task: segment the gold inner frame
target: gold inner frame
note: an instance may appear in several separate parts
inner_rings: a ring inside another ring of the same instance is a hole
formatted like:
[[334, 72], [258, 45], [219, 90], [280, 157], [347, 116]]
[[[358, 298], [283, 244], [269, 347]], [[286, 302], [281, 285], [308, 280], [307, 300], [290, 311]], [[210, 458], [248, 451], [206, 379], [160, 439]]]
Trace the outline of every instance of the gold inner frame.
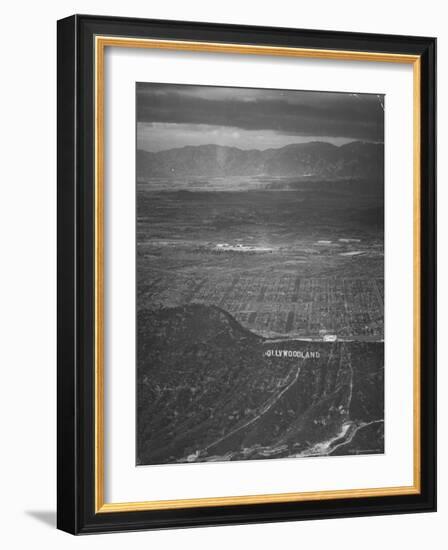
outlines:
[[[419, 494], [421, 489], [421, 437], [420, 414], [421, 401], [420, 378], [420, 299], [421, 256], [420, 177], [421, 154], [420, 135], [421, 101], [420, 97], [421, 81], [421, 65], [420, 56], [383, 53], [359, 52], [336, 50], [310, 49], [185, 41], [127, 38], [111, 36], [96, 36], [94, 49], [95, 61], [95, 271], [95, 355], [94, 359], [95, 389], [95, 473], [95, 513], [172, 509], [232, 505], [309, 501], [367, 497]], [[132, 502], [106, 503], [104, 499], [104, 206], [104, 56], [106, 47], [141, 48], [222, 53], [280, 56], [321, 59], [381, 62], [412, 64], [413, 68], [413, 261], [413, 310], [414, 314], [413, 337], [413, 485], [407, 486], [269, 494]]]

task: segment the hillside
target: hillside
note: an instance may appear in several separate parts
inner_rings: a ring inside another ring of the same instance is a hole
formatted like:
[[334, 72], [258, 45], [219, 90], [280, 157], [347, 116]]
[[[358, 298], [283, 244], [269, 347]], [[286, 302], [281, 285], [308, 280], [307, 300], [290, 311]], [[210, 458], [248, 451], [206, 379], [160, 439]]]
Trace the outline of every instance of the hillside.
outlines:
[[214, 145], [188, 146], [153, 153], [141, 150], [137, 150], [137, 178], [148, 179], [154, 177], [214, 177], [237, 176], [310, 176], [322, 178], [382, 178], [384, 167], [384, 159], [383, 144], [357, 141], [339, 147], [325, 142], [314, 142], [288, 145], [279, 149], [255, 150], [242, 150], [237, 148]]
[[[382, 412], [383, 408], [382, 343], [270, 342], [246, 330], [231, 316], [220, 308], [193, 304], [187, 306], [140, 312], [138, 317], [137, 464], [155, 464], [196, 461], [256, 459], [275, 457], [340, 454], [356, 454], [360, 448], [364, 453], [383, 452]], [[272, 353], [273, 349], [292, 351], [290, 355], [279, 357]], [[316, 357], [305, 358], [307, 352], [317, 353]]]

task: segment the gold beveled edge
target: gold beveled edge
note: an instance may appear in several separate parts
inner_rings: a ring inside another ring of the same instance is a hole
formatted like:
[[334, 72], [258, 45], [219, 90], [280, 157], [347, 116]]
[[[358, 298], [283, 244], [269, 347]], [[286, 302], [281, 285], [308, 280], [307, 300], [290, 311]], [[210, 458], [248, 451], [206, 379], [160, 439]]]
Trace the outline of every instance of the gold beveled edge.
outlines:
[[414, 417], [413, 428], [414, 450], [414, 485], [421, 491], [421, 344], [420, 337], [421, 315], [421, 61], [419, 57], [413, 64], [413, 174], [413, 280], [413, 357], [414, 361], [413, 378], [414, 391], [413, 395]]
[[[421, 309], [420, 282], [421, 219], [420, 212], [420, 157], [421, 153], [420, 132], [420, 109], [421, 61], [419, 56], [415, 55], [278, 47], [200, 42], [96, 36], [95, 41], [95, 378], [95, 513], [121, 512], [268, 503], [297, 502], [352, 498], [421, 494], [421, 458], [420, 451], [421, 437], [420, 414], [421, 401], [420, 378], [420, 313]], [[104, 50], [106, 46], [192, 51], [201, 51], [213, 53], [233, 53], [341, 60], [407, 63], [413, 65], [413, 147], [414, 195], [413, 227], [414, 281], [413, 285], [414, 307], [414, 358], [413, 381], [414, 385], [413, 404], [413, 455], [414, 460], [413, 485], [409, 486], [255, 495], [153, 501], [104, 503], [104, 308]]]
[[104, 504], [104, 54], [103, 48], [96, 45], [95, 50], [95, 194], [95, 218], [94, 222], [95, 230], [95, 256], [94, 260], [95, 268], [95, 296], [94, 300], [95, 308], [94, 374], [95, 386], [94, 390], [95, 402], [95, 497], [95, 511], [99, 510]]
[[135, 511], [191, 508], [198, 507], [227, 506], [253, 504], [297, 502], [339, 499], [381, 496], [418, 494], [419, 490], [411, 486], [404, 486], [403, 487], [360, 489], [325, 491], [293, 493], [280, 493], [274, 494], [252, 495], [189, 499], [133, 502], [113, 503], [106, 503], [96, 512], [101, 513]]
[[147, 39], [104, 36], [97, 35], [96, 40], [96, 47], [102, 49], [107, 46], [112, 46], [132, 48], [141, 48], [188, 51], [202, 51], [210, 53], [233, 53], [306, 58], [320, 58], [336, 60], [369, 61], [401, 63], [413, 63], [419, 59], [417, 55], [368, 52], [361, 52], [346, 50], [335, 50], [255, 45], [246, 45], [227, 43], [220, 43], [174, 40]]

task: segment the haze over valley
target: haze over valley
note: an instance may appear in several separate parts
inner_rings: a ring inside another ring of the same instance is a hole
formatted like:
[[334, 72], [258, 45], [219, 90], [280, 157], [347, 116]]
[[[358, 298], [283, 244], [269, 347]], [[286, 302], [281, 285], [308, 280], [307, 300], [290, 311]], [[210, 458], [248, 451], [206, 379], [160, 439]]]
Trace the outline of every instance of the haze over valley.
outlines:
[[383, 453], [384, 447], [384, 202], [383, 100], [379, 96], [167, 85], [138, 83], [137, 92], [137, 455], [138, 465], [152, 464]]

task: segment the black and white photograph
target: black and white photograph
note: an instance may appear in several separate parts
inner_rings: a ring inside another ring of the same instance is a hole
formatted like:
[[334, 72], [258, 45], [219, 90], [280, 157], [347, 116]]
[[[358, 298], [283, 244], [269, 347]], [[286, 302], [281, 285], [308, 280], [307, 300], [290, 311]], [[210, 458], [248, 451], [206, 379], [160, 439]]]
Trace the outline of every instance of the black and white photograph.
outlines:
[[348, 455], [380, 454], [384, 452], [384, 96], [369, 94], [136, 83], [137, 286], [137, 465]]

